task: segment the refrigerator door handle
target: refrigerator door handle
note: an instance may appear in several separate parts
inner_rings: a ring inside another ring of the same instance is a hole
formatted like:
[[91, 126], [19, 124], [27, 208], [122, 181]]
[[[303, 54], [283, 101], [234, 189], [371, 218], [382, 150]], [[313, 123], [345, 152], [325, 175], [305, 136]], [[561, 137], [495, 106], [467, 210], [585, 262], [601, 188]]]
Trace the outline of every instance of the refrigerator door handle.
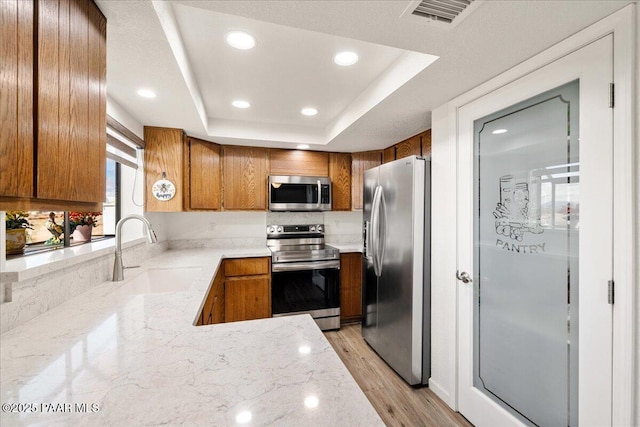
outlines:
[[371, 217], [371, 224], [369, 232], [371, 239], [371, 249], [374, 272], [377, 277], [380, 277], [379, 264], [379, 241], [380, 237], [379, 232], [379, 210], [381, 187], [377, 186], [375, 190], [372, 204]]
[[378, 214], [380, 218], [380, 232], [378, 238], [378, 249], [377, 253], [378, 259], [378, 267], [379, 273], [381, 276], [384, 263], [384, 259], [386, 246], [387, 216], [386, 207], [386, 203], [382, 187], [380, 187], [379, 207], [378, 208], [379, 212]]
[[364, 221], [363, 232], [363, 242], [364, 254], [365, 258], [369, 259], [370, 257], [371, 242], [370, 241], [370, 221]]

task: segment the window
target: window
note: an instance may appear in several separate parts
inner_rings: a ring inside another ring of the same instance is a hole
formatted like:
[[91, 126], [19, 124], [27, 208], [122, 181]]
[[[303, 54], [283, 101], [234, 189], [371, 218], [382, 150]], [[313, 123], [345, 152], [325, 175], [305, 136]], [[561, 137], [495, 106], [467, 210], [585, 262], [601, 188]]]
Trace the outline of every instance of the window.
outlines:
[[[65, 214], [70, 215], [70, 225], [74, 216], [71, 212], [57, 211], [29, 211], [28, 221], [33, 229], [27, 229], [27, 244], [24, 255], [32, 254], [67, 246], [72, 246], [87, 243], [87, 241], [82, 241], [81, 237], [74, 233], [70, 234], [68, 244], [65, 245], [64, 232]], [[92, 229], [92, 241], [113, 237], [115, 233], [115, 227], [120, 215], [119, 196], [120, 178], [120, 164], [109, 157], [106, 161], [106, 192], [102, 210], [99, 215], [94, 216], [97, 225]], [[23, 255], [9, 255], [9, 258], [18, 257]]]
[[105, 201], [103, 204], [103, 211], [102, 220], [94, 231], [96, 235], [115, 235], [115, 227], [121, 215], [120, 208], [118, 201], [119, 193], [120, 169], [120, 164], [114, 160], [107, 158], [106, 169], [106, 194]]

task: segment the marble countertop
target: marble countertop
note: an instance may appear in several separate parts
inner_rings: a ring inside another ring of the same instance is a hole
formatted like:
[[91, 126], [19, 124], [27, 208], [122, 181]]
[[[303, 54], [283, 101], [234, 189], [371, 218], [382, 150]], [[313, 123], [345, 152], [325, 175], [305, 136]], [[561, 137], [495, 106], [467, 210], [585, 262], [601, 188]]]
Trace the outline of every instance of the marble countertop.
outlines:
[[326, 244], [334, 247], [340, 250], [341, 253], [343, 253], [362, 252], [363, 248], [361, 243], [337, 243], [327, 242]]
[[[231, 250], [203, 249], [166, 251], [144, 263], [141, 269], [126, 270], [124, 282], [106, 282], [0, 336], [0, 425], [203, 425], [212, 426], [253, 425], [366, 426], [383, 425], [378, 415], [310, 316], [305, 315], [203, 326], [193, 325], [221, 259], [225, 257], [269, 256], [266, 247]], [[153, 274], [169, 277], [175, 274], [187, 279], [188, 285], [159, 287], [143, 279]]]

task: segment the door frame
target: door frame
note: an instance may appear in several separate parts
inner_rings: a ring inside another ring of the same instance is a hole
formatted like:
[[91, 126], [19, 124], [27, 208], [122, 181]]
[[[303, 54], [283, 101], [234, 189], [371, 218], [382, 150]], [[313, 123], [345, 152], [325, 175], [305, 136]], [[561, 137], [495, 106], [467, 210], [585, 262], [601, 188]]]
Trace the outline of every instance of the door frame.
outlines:
[[[613, 110], [614, 212], [613, 240], [615, 302], [613, 310], [613, 346], [612, 425], [632, 425], [636, 422], [635, 405], [637, 401], [635, 387], [638, 376], [635, 365], [639, 357], [636, 340], [636, 319], [634, 313], [637, 303], [639, 267], [634, 262], [637, 258], [638, 225], [634, 222], [640, 210], [637, 205], [639, 196], [634, 192], [637, 182], [640, 150], [634, 148], [637, 122], [636, 101], [637, 94], [636, 79], [636, 4], [630, 4], [618, 11], [437, 109], [433, 114], [433, 162], [434, 212], [442, 202], [443, 212], [456, 214], [458, 207], [450, 192], [457, 189], [458, 109], [463, 106], [528, 74], [608, 34], [614, 34], [614, 62], [615, 106]], [[434, 360], [439, 366], [433, 371], [429, 387], [452, 407], [458, 410], [458, 347], [458, 320], [457, 315], [458, 285], [455, 275], [457, 260], [456, 239], [452, 239], [444, 246], [442, 256], [433, 264], [443, 265], [442, 269], [434, 269], [432, 275], [434, 304], [445, 305], [447, 318], [433, 318], [432, 328]], [[434, 213], [434, 226], [442, 221], [448, 233], [456, 233], [456, 225], [446, 225], [445, 219]], [[456, 355], [450, 362], [437, 358], [442, 354]], [[441, 182], [443, 189], [437, 190]]]

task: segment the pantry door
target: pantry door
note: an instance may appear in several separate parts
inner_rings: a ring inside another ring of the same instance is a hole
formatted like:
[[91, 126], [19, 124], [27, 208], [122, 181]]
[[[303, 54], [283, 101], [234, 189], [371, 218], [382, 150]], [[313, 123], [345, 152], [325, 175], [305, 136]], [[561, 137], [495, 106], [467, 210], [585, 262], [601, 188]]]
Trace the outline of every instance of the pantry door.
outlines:
[[477, 427], [521, 425], [549, 426], [610, 425], [612, 410], [612, 306], [608, 301], [608, 281], [612, 279], [613, 183], [612, 110], [609, 106], [609, 86], [613, 75], [612, 36], [606, 36], [458, 109], [458, 211], [457, 215], [458, 273], [458, 400], [460, 412]]

